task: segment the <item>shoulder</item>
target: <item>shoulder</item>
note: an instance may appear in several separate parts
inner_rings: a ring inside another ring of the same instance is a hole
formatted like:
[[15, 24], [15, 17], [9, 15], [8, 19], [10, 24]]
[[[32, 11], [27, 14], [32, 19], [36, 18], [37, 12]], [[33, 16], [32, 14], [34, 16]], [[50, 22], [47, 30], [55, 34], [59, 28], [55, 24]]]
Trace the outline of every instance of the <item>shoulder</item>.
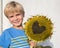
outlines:
[[11, 26], [10, 28], [8, 28], [4, 30], [3, 29], [3, 33], [8, 32], [12, 30]]
[[10, 32], [11, 29], [9, 28], [7, 29], [5, 29], [0, 36], [0, 38], [5, 38], [6, 39], [11, 37], [9, 32]]
[[3, 35], [7, 34], [8, 35], [10, 30], [12, 29], [10, 28], [6, 28], [8, 29], [3, 30], [1, 35]]

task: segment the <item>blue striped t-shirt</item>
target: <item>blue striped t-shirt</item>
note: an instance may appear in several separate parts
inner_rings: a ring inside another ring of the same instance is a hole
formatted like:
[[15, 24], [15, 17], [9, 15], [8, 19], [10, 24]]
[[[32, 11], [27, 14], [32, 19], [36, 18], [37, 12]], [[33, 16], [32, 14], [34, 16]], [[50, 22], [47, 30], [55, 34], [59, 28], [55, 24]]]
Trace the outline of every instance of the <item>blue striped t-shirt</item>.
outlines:
[[10, 28], [5, 30], [0, 37], [0, 46], [3, 46], [3, 48], [30, 48], [28, 41], [28, 38], [25, 33], [24, 30], [22, 30], [16, 29], [12, 27]]

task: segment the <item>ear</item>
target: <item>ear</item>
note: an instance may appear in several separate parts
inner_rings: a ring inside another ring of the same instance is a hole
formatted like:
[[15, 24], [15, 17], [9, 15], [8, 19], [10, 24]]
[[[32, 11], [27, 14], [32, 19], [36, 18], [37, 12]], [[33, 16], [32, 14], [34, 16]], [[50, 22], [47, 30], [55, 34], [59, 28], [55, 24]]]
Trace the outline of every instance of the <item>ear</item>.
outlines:
[[23, 14], [23, 17], [25, 17], [25, 14]]
[[25, 12], [23, 12], [23, 18], [25, 16]]

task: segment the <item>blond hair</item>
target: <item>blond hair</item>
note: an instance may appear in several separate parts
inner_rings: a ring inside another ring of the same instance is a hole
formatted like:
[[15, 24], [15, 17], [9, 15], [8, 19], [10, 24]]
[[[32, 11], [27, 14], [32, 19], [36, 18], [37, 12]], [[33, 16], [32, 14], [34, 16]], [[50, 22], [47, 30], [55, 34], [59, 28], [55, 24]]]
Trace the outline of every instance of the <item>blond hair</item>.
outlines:
[[7, 4], [4, 10], [5, 17], [6, 15], [8, 18], [8, 13], [20, 12], [21, 13], [24, 15], [24, 10], [23, 6], [19, 3], [14, 1], [11, 1], [11, 2]]

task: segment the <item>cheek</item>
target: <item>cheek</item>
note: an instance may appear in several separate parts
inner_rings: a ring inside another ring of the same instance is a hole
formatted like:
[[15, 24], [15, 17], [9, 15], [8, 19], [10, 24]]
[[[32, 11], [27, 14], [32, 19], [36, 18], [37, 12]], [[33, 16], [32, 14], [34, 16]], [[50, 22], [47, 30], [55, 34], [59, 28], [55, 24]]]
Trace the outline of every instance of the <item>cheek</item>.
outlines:
[[19, 19], [22, 20], [23, 20], [23, 17], [20, 16]]
[[13, 19], [9, 19], [10, 22], [13, 22]]

